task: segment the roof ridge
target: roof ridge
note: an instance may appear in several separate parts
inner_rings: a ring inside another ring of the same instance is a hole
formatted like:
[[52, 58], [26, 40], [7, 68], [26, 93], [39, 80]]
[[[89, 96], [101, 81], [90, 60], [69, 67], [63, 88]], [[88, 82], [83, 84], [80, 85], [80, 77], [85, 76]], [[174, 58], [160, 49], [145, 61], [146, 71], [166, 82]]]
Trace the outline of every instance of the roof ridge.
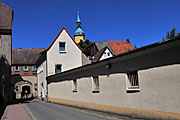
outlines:
[[68, 34], [72, 40], [77, 46], [81, 51], [83, 50], [75, 41], [71, 35], [67, 30], [64, 25], [63, 27], [60, 31], [56, 36], [49, 46], [50, 47], [46, 48], [47, 52], [49, 50], [59, 36], [64, 29]]

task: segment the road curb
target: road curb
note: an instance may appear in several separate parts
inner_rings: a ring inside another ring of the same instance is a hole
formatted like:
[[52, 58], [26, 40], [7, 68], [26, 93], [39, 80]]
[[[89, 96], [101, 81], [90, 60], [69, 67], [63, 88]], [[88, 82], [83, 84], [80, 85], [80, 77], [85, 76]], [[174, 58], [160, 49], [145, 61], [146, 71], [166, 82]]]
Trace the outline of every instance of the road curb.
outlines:
[[33, 120], [37, 120], [35, 116], [34, 118], [34, 116], [26, 106], [25, 104], [22, 104], [25, 110], [29, 117]]

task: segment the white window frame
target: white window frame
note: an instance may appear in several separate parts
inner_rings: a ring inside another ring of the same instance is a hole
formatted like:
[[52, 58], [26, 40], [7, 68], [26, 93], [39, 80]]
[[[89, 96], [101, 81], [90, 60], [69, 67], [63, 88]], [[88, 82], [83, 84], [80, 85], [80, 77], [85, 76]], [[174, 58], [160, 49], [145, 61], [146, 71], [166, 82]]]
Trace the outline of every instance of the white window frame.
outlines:
[[55, 64], [55, 74], [58, 74], [56, 68], [56, 66], [60, 65], [61, 66], [61, 70], [60, 74], [62, 71], [62, 64]]
[[92, 76], [92, 92], [95, 93], [99, 93], [100, 91], [100, 87], [99, 76]]
[[25, 67], [25, 65], [24, 67], [23, 65], [24, 71], [28, 71], [28, 65], [26, 70]]
[[75, 80], [72, 80], [72, 92], [77, 92], [77, 79], [73, 79]]
[[[59, 42], [59, 52], [62, 53], [66, 52], [66, 42]], [[63, 43], [65, 44], [65, 50], [63, 51], [60, 50], [60, 44]]]
[[34, 64], [32, 67], [33, 72], [34, 71], [38, 70], [36, 69], [38, 68], [34, 69], [34, 65], [36, 67]]
[[[129, 92], [136, 92], [140, 91], [140, 89], [139, 84], [140, 86], [138, 75], [138, 71], [127, 71], [126, 76], [126, 91]], [[135, 82], [136, 81], [138, 82]]]
[[[15, 71], [19, 71], [19, 66], [16, 66], [15, 67]], [[18, 69], [16, 69], [16, 67], [18, 67]]]

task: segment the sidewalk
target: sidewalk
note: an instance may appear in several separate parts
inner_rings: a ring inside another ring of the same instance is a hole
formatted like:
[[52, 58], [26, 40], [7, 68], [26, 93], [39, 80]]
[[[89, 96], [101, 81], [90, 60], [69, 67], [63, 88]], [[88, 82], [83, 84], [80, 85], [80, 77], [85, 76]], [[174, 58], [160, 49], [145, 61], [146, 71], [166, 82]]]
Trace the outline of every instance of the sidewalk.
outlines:
[[5, 111], [3, 115], [1, 120], [31, 120], [31, 119], [29, 115], [26, 111], [23, 105], [24, 104], [13, 104], [15, 105], [11, 105], [7, 106]]

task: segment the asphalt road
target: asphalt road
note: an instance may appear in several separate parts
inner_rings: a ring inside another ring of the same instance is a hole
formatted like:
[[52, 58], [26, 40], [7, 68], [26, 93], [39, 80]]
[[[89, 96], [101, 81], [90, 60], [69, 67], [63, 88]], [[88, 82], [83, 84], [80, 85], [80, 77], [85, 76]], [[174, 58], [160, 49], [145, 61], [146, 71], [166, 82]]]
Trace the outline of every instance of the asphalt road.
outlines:
[[76, 110], [70, 109], [69, 108], [54, 104], [42, 102], [43, 101], [34, 100], [32, 101], [31, 101], [24, 103], [24, 104], [35, 118], [38, 120], [109, 120], [109, 119], [97, 116], [97, 115], [90, 114], [82, 112]]

